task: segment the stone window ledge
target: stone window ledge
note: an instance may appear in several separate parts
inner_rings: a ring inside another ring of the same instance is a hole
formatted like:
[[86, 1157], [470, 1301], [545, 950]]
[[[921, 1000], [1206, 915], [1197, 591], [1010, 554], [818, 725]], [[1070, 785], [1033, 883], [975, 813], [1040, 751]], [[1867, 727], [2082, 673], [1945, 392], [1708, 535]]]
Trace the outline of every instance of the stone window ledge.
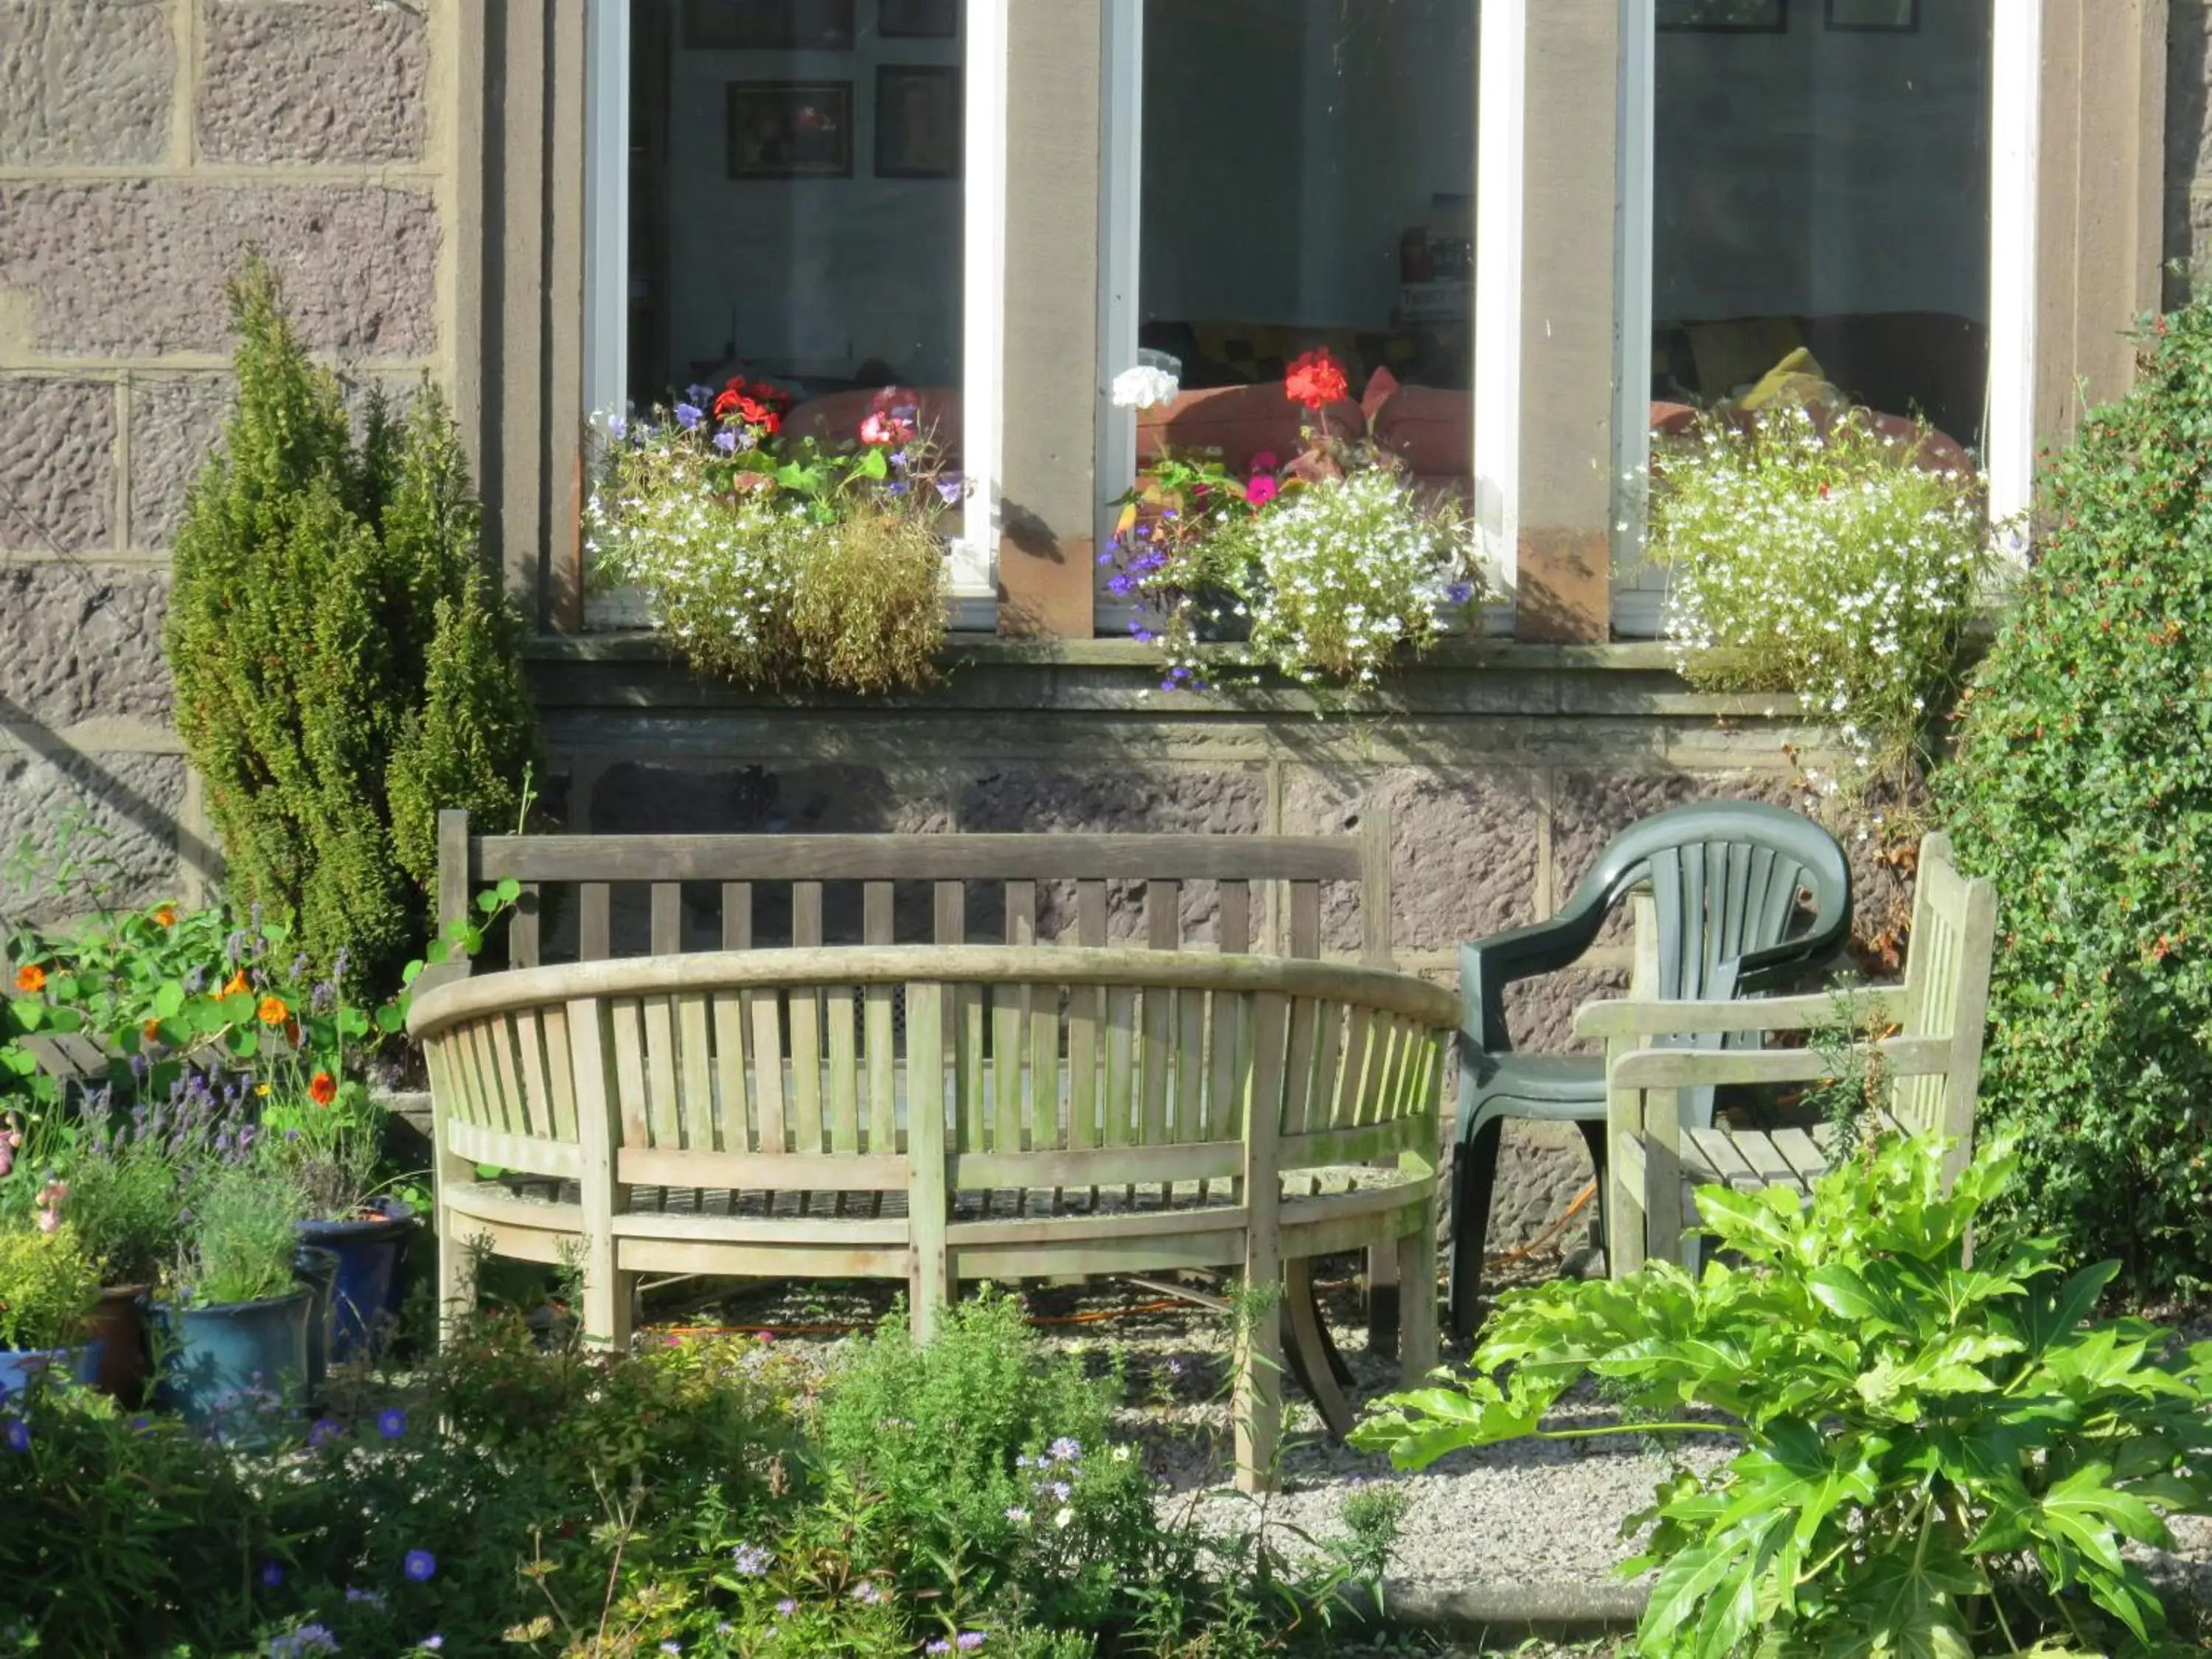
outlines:
[[[871, 698], [841, 693], [757, 690], [701, 678], [684, 667], [655, 632], [635, 631], [535, 637], [525, 647], [538, 697], [548, 708], [895, 709], [1146, 714], [1176, 717], [1310, 715], [1362, 718], [1430, 714], [1671, 718], [1800, 723], [1806, 718], [1796, 697], [1782, 693], [1720, 694], [1693, 691], [1674, 670], [1667, 646], [1650, 642], [1549, 646], [1492, 640], [1450, 640], [1376, 689], [1317, 694], [1278, 676], [1204, 692], [1162, 692], [1158, 651], [1125, 640], [1031, 641], [955, 635], [942, 656], [942, 682], [928, 689]], [[1204, 648], [1225, 670], [1245, 660], [1237, 647]]]

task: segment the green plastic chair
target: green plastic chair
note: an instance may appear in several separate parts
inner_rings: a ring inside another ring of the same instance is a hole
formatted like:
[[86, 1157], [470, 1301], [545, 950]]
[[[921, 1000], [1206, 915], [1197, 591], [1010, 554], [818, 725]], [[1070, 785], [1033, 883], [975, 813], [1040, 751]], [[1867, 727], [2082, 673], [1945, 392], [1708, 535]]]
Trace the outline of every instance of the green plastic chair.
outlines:
[[[1538, 1055], [1513, 1051], [1504, 1011], [1506, 985], [1569, 968], [1590, 949], [1609, 915], [1639, 888], [1651, 891], [1656, 913], [1658, 981], [1647, 994], [1668, 1000], [1728, 999], [1784, 986], [1826, 965], [1847, 939], [1851, 911], [1850, 873], [1844, 853], [1832, 836], [1804, 816], [1760, 803], [1735, 800], [1673, 809], [1638, 822], [1613, 840], [1561, 911], [1548, 921], [1462, 945], [1461, 958], [1464, 1025], [1459, 1038], [1460, 1096], [1454, 1165], [1450, 1330], [1462, 1339], [1472, 1334], [1504, 1120], [1514, 1117], [1574, 1122], [1583, 1133], [1595, 1167], [1601, 1210], [1607, 1167], [1605, 1065], [1603, 1055]], [[1713, 1101], [1709, 1089], [1683, 1102], [1686, 1121], [1710, 1127]], [[1718, 1037], [1678, 1039], [1692, 1046], [1721, 1047]]]

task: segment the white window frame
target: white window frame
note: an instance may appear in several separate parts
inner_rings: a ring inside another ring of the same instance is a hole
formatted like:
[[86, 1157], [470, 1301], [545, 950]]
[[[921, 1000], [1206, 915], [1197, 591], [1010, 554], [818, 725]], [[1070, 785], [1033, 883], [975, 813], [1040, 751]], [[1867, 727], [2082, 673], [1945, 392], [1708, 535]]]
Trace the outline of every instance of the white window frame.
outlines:
[[[1989, 347], [1982, 459], [1990, 526], [2011, 558], [2025, 556], [2025, 516], [2032, 501], [2035, 462], [2039, 140], [2043, 7], [2039, 0], [1992, 0], [1990, 258], [1987, 330]], [[1662, 629], [1664, 588], [1637, 579], [1647, 530], [1641, 494], [1649, 464], [1648, 392], [1651, 313], [1656, 87], [1656, 0], [1620, 0], [1621, 62], [1617, 319], [1613, 624], [1624, 635], [1656, 638]]]
[[[1485, 618], [1487, 629], [1509, 633], [1517, 562], [1526, 33], [1528, 0], [1480, 0], [1476, 81], [1476, 204], [1471, 388], [1477, 546], [1484, 568], [1507, 605]], [[1137, 363], [1142, 243], [1144, 0], [1103, 0], [1102, 54], [1099, 418], [1096, 475], [1099, 483], [1098, 544], [1104, 547], [1115, 521], [1112, 497], [1133, 482], [1137, 465], [1136, 413], [1110, 406], [1113, 377]], [[1102, 631], [1119, 632], [1133, 611], [1127, 602], [1101, 597], [1097, 608]]]
[[[956, 627], [988, 629], [995, 625], [995, 569], [1000, 520], [1004, 401], [1008, 0], [968, 0], [963, 87], [965, 175], [963, 181], [963, 467], [969, 487], [960, 532], [947, 547]], [[631, 64], [630, 0], [587, 0], [584, 391], [587, 413], [620, 411], [626, 404], [629, 313], [629, 147]]]

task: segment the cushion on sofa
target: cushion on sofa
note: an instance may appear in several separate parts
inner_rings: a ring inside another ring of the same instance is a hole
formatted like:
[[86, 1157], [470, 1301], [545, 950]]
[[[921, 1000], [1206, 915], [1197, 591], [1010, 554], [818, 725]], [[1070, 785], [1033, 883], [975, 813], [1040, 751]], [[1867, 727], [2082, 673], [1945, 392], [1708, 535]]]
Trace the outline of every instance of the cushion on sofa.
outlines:
[[[875, 388], [830, 393], [798, 404], [785, 417], [784, 435], [793, 440], [811, 437], [830, 450], [858, 441], [859, 429], [883, 393]], [[919, 428], [938, 451], [940, 463], [956, 470], [960, 462], [962, 434], [962, 397], [958, 388], [899, 388], [915, 405]]]
[[[1138, 459], [1140, 465], [1157, 461], [1167, 447], [1187, 453], [1218, 447], [1224, 465], [1234, 472], [1244, 472], [1254, 455], [1267, 451], [1285, 464], [1306, 447], [1301, 425], [1313, 419], [1304, 408], [1287, 400], [1281, 380], [1252, 386], [1186, 390], [1168, 404], [1138, 413]], [[1366, 429], [1360, 406], [1346, 398], [1322, 411], [1332, 433], [1355, 439]]]

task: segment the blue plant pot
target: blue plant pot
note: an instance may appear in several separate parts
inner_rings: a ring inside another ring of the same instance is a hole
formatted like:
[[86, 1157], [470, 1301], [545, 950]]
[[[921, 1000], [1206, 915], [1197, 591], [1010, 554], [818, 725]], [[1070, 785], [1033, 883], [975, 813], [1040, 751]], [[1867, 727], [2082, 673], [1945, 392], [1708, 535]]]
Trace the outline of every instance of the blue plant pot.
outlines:
[[313, 1297], [308, 1317], [304, 1377], [308, 1404], [319, 1407], [327, 1368], [333, 1313], [336, 1279], [340, 1267], [337, 1253], [321, 1247], [302, 1243], [295, 1254], [295, 1278], [310, 1291]]
[[388, 1197], [373, 1200], [368, 1206], [374, 1215], [343, 1221], [307, 1221], [298, 1224], [301, 1242], [332, 1252], [338, 1262], [334, 1290], [330, 1358], [335, 1363], [375, 1357], [387, 1337], [398, 1266], [407, 1240], [418, 1224], [414, 1210], [402, 1200]]
[[305, 1286], [281, 1297], [184, 1310], [165, 1304], [155, 1310], [165, 1337], [160, 1395], [161, 1401], [198, 1427], [210, 1428], [247, 1443], [264, 1438], [287, 1389], [301, 1387], [307, 1372], [308, 1330], [315, 1293]]
[[57, 1369], [64, 1371], [79, 1382], [90, 1383], [99, 1370], [104, 1344], [97, 1338], [82, 1346], [70, 1349], [35, 1350], [0, 1349], [0, 1397], [20, 1393], [40, 1375]]

